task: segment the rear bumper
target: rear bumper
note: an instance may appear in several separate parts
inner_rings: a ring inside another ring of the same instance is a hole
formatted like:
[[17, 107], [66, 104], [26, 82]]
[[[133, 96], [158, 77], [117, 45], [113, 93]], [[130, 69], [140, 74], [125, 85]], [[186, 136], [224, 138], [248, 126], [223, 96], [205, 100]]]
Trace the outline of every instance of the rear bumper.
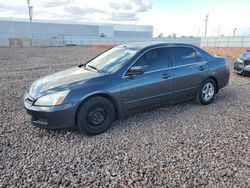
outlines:
[[31, 114], [31, 121], [33, 125], [43, 128], [50, 129], [63, 129], [74, 128], [76, 127], [75, 120], [75, 115], [77, 107], [77, 103], [68, 104], [51, 107], [48, 107], [34, 106], [24, 101], [24, 105], [25, 109], [30, 116]]

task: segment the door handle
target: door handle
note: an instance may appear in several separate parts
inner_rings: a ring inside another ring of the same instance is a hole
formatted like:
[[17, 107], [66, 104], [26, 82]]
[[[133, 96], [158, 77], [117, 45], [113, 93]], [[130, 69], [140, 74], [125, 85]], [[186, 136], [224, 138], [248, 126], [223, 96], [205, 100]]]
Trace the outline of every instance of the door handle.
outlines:
[[168, 74], [164, 74], [163, 73], [162, 78], [167, 79], [171, 77], [172, 76]]
[[206, 69], [206, 67], [202, 66], [200, 66], [199, 69], [200, 70], [202, 71]]

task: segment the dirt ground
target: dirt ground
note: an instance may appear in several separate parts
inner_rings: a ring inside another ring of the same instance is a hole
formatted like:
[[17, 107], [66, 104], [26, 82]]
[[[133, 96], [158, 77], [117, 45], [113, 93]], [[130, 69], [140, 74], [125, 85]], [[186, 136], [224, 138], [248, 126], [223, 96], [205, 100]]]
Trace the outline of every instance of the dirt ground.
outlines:
[[221, 48], [223, 47], [218, 48], [206, 47], [208, 48], [203, 48], [212, 54], [215, 55], [221, 56], [225, 56], [232, 59], [236, 57], [240, 54], [246, 51], [249, 48]]
[[111, 129], [101, 135], [93, 136], [87, 136], [76, 131], [50, 131], [31, 126], [30, 119], [23, 107], [22, 98], [26, 88], [35, 80], [48, 74], [74, 66], [86, 61], [103, 50], [80, 47], [65, 47], [61, 48], [0, 48], [0, 187], [67, 187], [122, 187], [126, 186], [145, 187], [250, 187], [250, 77], [240, 76], [232, 72], [232, 58], [242, 51], [229, 49], [219, 50], [222, 56], [225, 52], [229, 59], [231, 70], [231, 76], [229, 85], [220, 91], [211, 105], [205, 106], [198, 105], [191, 101], [179, 104], [156, 108], [149, 111], [131, 116], [121, 121], [115, 122]]

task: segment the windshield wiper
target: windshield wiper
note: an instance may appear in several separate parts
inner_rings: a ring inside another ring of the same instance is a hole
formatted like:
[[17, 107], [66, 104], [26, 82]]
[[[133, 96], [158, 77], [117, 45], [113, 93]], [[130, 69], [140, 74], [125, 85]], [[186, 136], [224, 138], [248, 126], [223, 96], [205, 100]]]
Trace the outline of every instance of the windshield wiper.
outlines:
[[98, 69], [94, 66], [90, 65], [86, 65], [89, 67], [97, 71], [98, 73]]

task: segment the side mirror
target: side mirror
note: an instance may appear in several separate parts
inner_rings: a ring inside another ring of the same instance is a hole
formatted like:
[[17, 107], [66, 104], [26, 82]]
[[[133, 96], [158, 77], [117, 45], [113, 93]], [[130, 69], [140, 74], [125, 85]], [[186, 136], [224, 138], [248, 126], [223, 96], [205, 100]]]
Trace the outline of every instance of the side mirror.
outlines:
[[145, 70], [144, 71], [144, 67], [140, 66], [133, 66], [133, 68], [132, 66], [126, 74], [127, 76], [138, 75], [142, 75], [143, 74]]

